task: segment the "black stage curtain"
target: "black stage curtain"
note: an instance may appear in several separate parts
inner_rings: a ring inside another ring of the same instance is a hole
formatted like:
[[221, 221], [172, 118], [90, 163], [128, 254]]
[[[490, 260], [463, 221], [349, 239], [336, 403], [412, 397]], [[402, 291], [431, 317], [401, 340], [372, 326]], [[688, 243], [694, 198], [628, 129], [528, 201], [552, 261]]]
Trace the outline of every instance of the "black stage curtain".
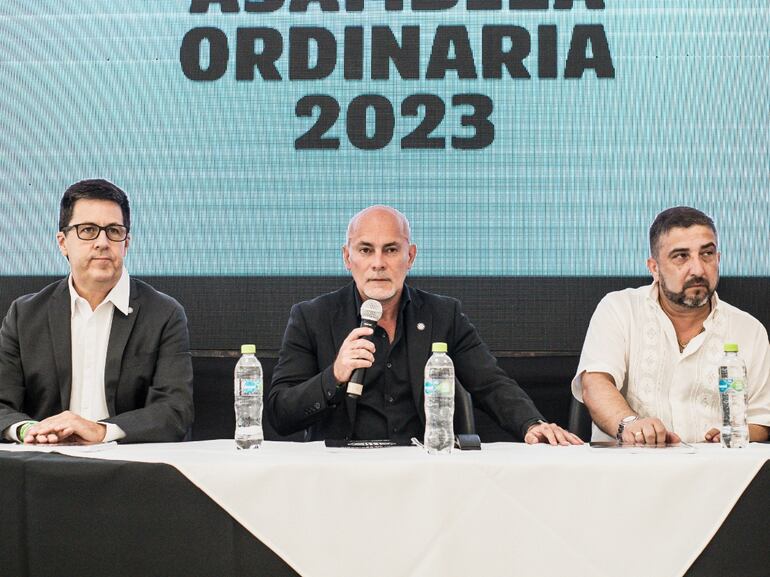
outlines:
[[[416, 287], [457, 298], [463, 303], [464, 310], [496, 356], [507, 356], [525, 353], [579, 354], [590, 318], [599, 300], [609, 291], [650, 284], [650, 277], [409, 277], [408, 282]], [[139, 277], [180, 301], [187, 313], [193, 349], [201, 351], [214, 350], [237, 351], [243, 342], [255, 343], [260, 356], [275, 356], [279, 348], [291, 305], [336, 289], [351, 281], [348, 277], [163, 277]], [[758, 318], [766, 327], [770, 327], [770, 277], [727, 277], [720, 280], [719, 291], [720, 297]], [[56, 277], [0, 277], [0, 311], [5, 312], [14, 298], [35, 291], [54, 281]]]

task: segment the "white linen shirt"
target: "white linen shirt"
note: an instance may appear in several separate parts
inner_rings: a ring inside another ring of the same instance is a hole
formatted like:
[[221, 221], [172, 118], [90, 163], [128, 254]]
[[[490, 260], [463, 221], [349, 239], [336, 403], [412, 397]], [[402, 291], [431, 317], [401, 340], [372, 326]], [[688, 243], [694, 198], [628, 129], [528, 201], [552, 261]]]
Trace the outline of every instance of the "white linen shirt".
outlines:
[[[114, 309], [118, 308], [123, 314], [129, 314], [130, 279], [125, 267], [118, 282], [96, 308], [92, 310], [87, 300], [80, 296], [75, 289], [71, 274], [68, 280], [71, 306], [72, 383], [69, 410], [88, 420], [99, 422], [109, 416], [106, 400], [105, 385], [105, 365]], [[104, 442], [125, 438], [125, 432], [113, 423], [104, 423], [107, 428]]]
[[[652, 285], [609, 293], [600, 302], [590, 322], [576, 375], [572, 382], [572, 394], [582, 402], [582, 376], [584, 372], [602, 372], [610, 374], [631, 408], [642, 417], [657, 417], [686, 442], [704, 442], [707, 430], [721, 425], [721, 412], [718, 388], [718, 370], [725, 343], [737, 343], [748, 372], [748, 406], [747, 419], [750, 424], [770, 425], [770, 346], [767, 332], [761, 323], [750, 315], [720, 300], [715, 292], [712, 298], [712, 309], [704, 324], [704, 331], [692, 339], [680, 353], [674, 326], [658, 302], [658, 285], [655, 281]], [[593, 424], [592, 441], [612, 438]]]

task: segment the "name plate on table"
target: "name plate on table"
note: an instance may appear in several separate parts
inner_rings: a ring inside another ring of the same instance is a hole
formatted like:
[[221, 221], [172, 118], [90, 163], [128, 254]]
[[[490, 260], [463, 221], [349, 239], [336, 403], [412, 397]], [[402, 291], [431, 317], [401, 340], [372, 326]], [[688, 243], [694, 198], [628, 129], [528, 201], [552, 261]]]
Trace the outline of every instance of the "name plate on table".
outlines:
[[405, 439], [389, 440], [391, 439], [369, 440], [330, 439], [324, 441], [325, 446], [329, 448], [351, 448], [364, 449], [381, 448], [405, 446], [412, 446], [411, 440]]

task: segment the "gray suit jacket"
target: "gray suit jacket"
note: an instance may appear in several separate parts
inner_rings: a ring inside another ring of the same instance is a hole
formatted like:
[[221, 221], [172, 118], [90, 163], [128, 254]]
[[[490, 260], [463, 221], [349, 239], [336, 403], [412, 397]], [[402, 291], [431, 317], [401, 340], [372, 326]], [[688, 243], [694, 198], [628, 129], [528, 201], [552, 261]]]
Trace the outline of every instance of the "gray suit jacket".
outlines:
[[[117, 424], [127, 435], [121, 442], [158, 442], [182, 440], [193, 419], [192, 382], [193, 378], [186, 316], [180, 304], [141, 281], [132, 278], [130, 282], [130, 315], [124, 315], [115, 308], [110, 332], [105, 369], [105, 390], [109, 417], [104, 421]], [[30, 419], [41, 420], [69, 408], [72, 376], [70, 319], [71, 307], [67, 278], [46, 287], [37, 293], [24, 296], [13, 302], [0, 329], [0, 431], [19, 421]]]
[[[286, 435], [309, 427], [311, 440], [348, 438], [355, 418], [356, 403], [344, 395], [344, 390], [338, 388], [333, 373], [333, 364], [340, 346], [351, 330], [360, 325], [355, 298], [355, 285], [351, 283], [342, 289], [293, 306], [283, 340], [278, 362], [273, 372], [272, 383], [266, 402], [267, 414], [278, 433]], [[423, 372], [434, 342], [446, 342], [455, 367], [456, 378], [471, 395], [475, 405], [479, 406], [504, 428], [519, 438], [523, 438], [528, 427], [542, 417], [527, 394], [501, 369], [474, 327], [462, 311], [458, 300], [418, 290], [405, 285], [410, 301], [404, 311], [404, 329], [408, 346], [409, 374], [415, 406], [424, 426]]]

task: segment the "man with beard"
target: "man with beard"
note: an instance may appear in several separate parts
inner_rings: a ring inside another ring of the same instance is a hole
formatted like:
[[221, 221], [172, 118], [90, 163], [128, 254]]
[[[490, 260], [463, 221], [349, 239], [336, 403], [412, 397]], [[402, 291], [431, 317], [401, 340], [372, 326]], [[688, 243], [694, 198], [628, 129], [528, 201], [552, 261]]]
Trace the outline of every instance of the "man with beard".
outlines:
[[650, 229], [650, 256], [646, 263], [654, 279], [653, 285], [609, 293], [599, 304], [590, 322], [576, 375], [572, 382], [572, 393], [587, 406], [593, 420], [592, 440], [603, 440], [610, 436], [629, 443], [656, 444], [667, 442], [718, 442], [721, 416], [717, 374], [725, 343], [737, 343], [748, 370], [748, 421], [751, 441], [767, 441], [770, 424], [770, 349], [767, 332], [761, 323], [748, 314], [720, 300], [715, 291], [718, 282], [720, 256], [714, 222], [705, 214], [690, 207], [675, 207], [664, 211], [657, 216]]
[[[412, 242], [409, 222], [403, 214], [388, 206], [371, 206], [351, 218], [342, 252], [345, 265], [354, 281], [336, 291], [293, 306], [266, 402], [266, 413], [279, 433], [286, 435], [308, 428], [310, 439], [407, 440], [424, 435], [423, 372], [433, 342], [446, 342], [459, 379], [477, 404], [503, 428], [528, 444], [543, 443], [554, 445], [580, 444], [582, 440], [553, 423], [546, 423], [526, 393], [499, 366], [455, 299], [416, 289], [404, 283], [417, 255], [417, 246]], [[375, 328], [360, 327], [360, 307], [368, 298], [380, 302], [383, 313]], [[357, 401], [345, 396], [346, 384], [358, 368], [366, 369], [366, 385]]]

